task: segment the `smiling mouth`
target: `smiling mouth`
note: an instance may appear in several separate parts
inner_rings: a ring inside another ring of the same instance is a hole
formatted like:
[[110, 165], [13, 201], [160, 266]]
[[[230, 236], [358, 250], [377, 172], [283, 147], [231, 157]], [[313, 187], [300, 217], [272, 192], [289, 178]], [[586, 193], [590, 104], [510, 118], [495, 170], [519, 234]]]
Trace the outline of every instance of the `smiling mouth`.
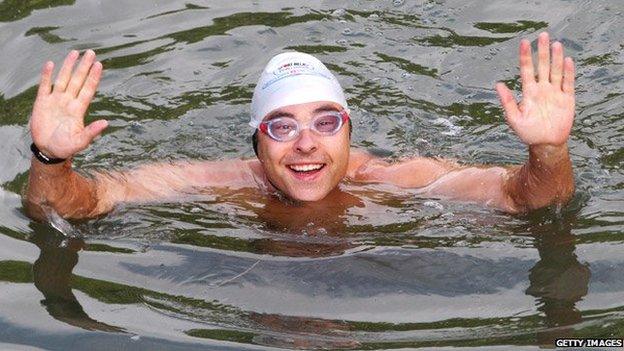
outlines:
[[294, 172], [303, 174], [316, 172], [324, 168], [325, 164], [319, 163], [317, 164], [308, 164], [288, 165], [287, 167]]

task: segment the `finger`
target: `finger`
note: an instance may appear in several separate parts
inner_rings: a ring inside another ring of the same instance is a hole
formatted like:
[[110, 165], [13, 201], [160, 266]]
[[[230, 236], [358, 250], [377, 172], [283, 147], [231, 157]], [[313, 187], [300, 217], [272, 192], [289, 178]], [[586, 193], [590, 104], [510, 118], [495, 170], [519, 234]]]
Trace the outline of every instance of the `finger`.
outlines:
[[546, 82], [549, 80], [550, 72], [550, 63], [549, 40], [549, 36], [547, 32], [542, 32], [538, 37], [538, 81], [542, 82]]
[[510, 126], [515, 129], [516, 122], [520, 117], [520, 112], [517, 105], [516, 101], [510, 89], [503, 83], [497, 83], [496, 88], [498, 95], [504, 110], [506, 119]]
[[553, 85], [557, 87], [561, 87], [563, 66], [564, 61], [563, 52], [563, 45], [559, 42], [554, 42], [552, 45], [552, 65], [550, 75], [550, 80]]
[[66, 88], [70, 78], [73, 67], [79, 55], [78, 51], [72, 50], [67, 56], [64, 61], [63, 65], [60, 70], [56, 79], [54, 86], [54, 92], [64, 92]]
[[530, 43], [527, 39], [521, 41], [520, 46], [520, 73], [523, 90], [523, 94], [526, 89], [531, 85], [535, 84], [535, 79], [534, 68], [532, 60], [532, 53]]
[[95, 59], [95, 52], [92, 50], [88, 50], [84, 53], [83, 57], [73, 75], [72, 75], [66, 91], [74, 96], [77, 96], [86, 79], [89, 72], [90, 68], [93, 63]]
[[108, 124], [107, 120], [98, 120], [94, 122], [85, 127], [81, 135], [81, 140], [84, 147], [88, 146], [93, 140], [95, 138], [102, 133], [103, 130], [107, 128]]
[[575, 66], [573, 61], [570, 57], [566, 57], [564, 61], [564, 69], [563, 84], [562, 89], [565, 93], [574, 95], [575, 89], [574, 85], [575, 79]]
[[38, 96], [42, 96], [49, 95], [51, 91], [51, 80], [52, 74], [54, 67], [54, 62], [49, 61], [44, 64], [42, 69], [38, 91]]
[[94, 96], [101, 78], [102, 70], [102, 65], [99, 61], [94, 63], [91, 67], [84, 83], [78, 95], [78, 100], [86, 106], [90, 103]]

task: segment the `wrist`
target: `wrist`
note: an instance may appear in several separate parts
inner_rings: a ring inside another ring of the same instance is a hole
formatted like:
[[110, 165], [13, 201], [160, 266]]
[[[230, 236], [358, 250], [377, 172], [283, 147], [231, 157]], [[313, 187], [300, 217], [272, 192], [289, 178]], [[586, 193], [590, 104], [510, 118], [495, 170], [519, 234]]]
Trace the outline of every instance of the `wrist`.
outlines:
[[30, 147], [31, 150], [35, 158], [36, 159], [41, 163], [48, 165], [52, 165], [64, 163], [67, 159], [56, 158], [54, 157], [49, 156], [44, 153], [38, 148], [34, 142], [33, 142]]
[[534, 172], [550, 170], [565, 166], [566, 168], [570, 163], [570, 161], [567, 143], [559, 145], [543, 144], [530, 145], [529, 150], [529, 163]]
[[568, 150], [567, 143], [557, 145], [551, 144], [537, 144], [529, 145], [529, 151], [531, 155], [540, 156], [544, 158], [554, 158], [552, 157], [558, 158], [562, 156], [568, 156]]

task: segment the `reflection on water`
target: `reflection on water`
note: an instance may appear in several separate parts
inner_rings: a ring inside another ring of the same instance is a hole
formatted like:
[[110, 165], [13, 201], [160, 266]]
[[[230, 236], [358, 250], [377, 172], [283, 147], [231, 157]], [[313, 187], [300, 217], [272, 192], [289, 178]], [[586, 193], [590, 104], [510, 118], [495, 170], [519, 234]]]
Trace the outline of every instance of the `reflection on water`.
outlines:
[[[308, 317], [240, 309], [230, 305], [186, 298], [130, 285], [113, 283], [71, 274], [86, 243], [80, 239], [67, 239], [45, 230], [31, 238], [41, 252], [32, 267], [25, 262], [3, 261], [4, 281], [30, 281], [30, 268], [35, 287], [45, 296], [41, 303], [54, 319], [82, 329], [121, 333], [127, 333], [127, 329], [95, 320], [87, 314], [72, 289], [108, 304], [143, 304], [167, 317], [211, 324], [210, 328], [194, 328], [183, 331], [189, 336], [249, 344], [302, 348], [360, 348], [367, 349], [436, 346], [463, 346], [514, 344], [550, 345], [559, 337], [596, 336], [594, 328], [587, 335], [572, 327], [583, 320], [608, 313], [614, 309], [582, 311], [575, 306], [587, 293], [590, 280], [590, 265], [580, 262], [575, 254], [575, 239], [567, 225], [538, 225], [534, 244], [539, 256], [536, 260], [501, 258], [496, 259], [465, 256], [450, 252], [423, 252], [413, 255], [400, 251], [374, 255], [363, 253], [333, 259], [307, 263], [283, 262], [259, 259], [243, 272], [228, 278], [228, 267], [234, 267], [249, 259], [230, 257], [215, 257], [223, 254], [204, 252], [187, 258], [197, 262], [186, 262], [179, 266], [137, 265], [119, 259], [118, 264], [125, 265], [128, 271], [136, 271], [145, 277], [165, 279], [177, 285], [202, 285], [212, 290], [233, 284], [241, 289], [261, 288], [267, 278], [275, 280], [270, 285], [278, 286], [288, 279], [318, 280], [322, 274], [325, 282], [343, 290], [333, 292], [333, 297], [344, 298], [353, 293], [376, 297], [398, 290], [405, 294], [424, 297], [433, 293], [460, 299], [471, 294], [486, 296], [522, 285], [528, 271], [528, 287], [524, 293], [536, 297], [537, 312], [489, 318], [454, 318], [432, 322], [408, 322], [394, 323]], [[621, 327], [621, 322], [599, 334], [608, 337]], [[274, 253], [268, 246], [263, 254], [283, 255], [282, 247], [276, 246]], [[321, 294], [322, 288], [310, 286], [303, 294]], [[155, 250], [184, 252], [178, 249], [162, 247]], [[478, 337], [485, 330], [489, 330], [485, 340]], [[332, 303], [329, 295], [324, 303]], [[259, 264], [266, 267], [253, 270]], [[212, 271], [208, 278], [206, 270]]]
[[0, 3], [0, 22], [6, 22], [18, 20], [28, 16], [35, 10], [58, 6], [71, 5], [76, 2], [73, 0], [52, 0], [48, 1], [30, 0], [6, 0]]
[[541, 345], [552, 345], [557, 338], [574, 336], [573, 328], [554, 328], [574, 325], [582, 321], [582, 315], [575, 305], [587, 294], [590, 275], [589, 267], [580, 263], [574, 253], [574, 237], [567, 231], [560, 235], [553, 235], [541, 236], [536, 239], [536, 247], [539, 251], [541, 260], [531, 269], [529, 277], [531, 284], [526, 292], [538, 299], [538, 310], [545, 315], [546, 326], [553, 329], [538, 333], [538, 339]]
[[60, 246], [58, 241], [47, 233], [43, 233], [33, 238], [33, 242], [40, 248], [40, 254], [32, 268], [34, 285], [45, 296], [41, 303], [52, 317], [62, 322], [88, 330], [96, 330], [112, 332], [121, 332], [121, 329], [93, 320], [87, 315], [71, 290], [71, 283], [72, 271], [78, 261], [78, 252], [85, 243], [79, 239], [69, 239]]
[[[315, 4], [292, 1], [203, 1], [103, 2], [81, 1], [4, 1], [0, 1], [0, 134], [4, 144], [0, 166], [0, 345], [26, 345], [46, 349], [233, 350], [275, 347], [306, 349], [390, 349], [426, 347], [551, 347], [558, 337], [624, 337], [623, 188], [624, 103], [621, 5], [617, 0], [598, 2], [567, 1], [526, 4], [510, 1], [398, 1], [390, 2], [338, 1]], [[216, 189], [203, 197], [162, 204], [128, 204], [101, 218], [57, 225], [67, 236], [44, 224], [33, 223], [24, 215], [19, 196], [27, 179], [30, 154], [27, 121], [36, 90], [38, 69], [46, 58], [58, 61], [68, 50], [94, 48], [105, 64], [104, 78], [88, 119], [107, 118], [111, 125], [102, 138], [74, 160], [79, 170], [127, 168], [149, 161], [254, 157], [247, 128], [248, 106], [258, 73], [271, 55], [288, 49], [316, 54], [335, 73], [344, 86], [354, 118], [353, 146], [373, 150], [392, 160], [419, 154], [455, 158], [467, 163], [519, 163], [525, 160], [525, 149], [505, 125], [492, 85], [500, 79], [518, 91], [517, 44], [520, 37], [532, 39], [543, 29], [562, 41], [578, 65], [577, 116], [570, 145], [577, 181], [577, 194], [570, 204], [559, 211], [549, 209], [524, 216], [509, 216], [468, 204], [418, 198], [413, 192], [376, 185], [344, 184], [323, 203], [299, 204], [247, 190]]]

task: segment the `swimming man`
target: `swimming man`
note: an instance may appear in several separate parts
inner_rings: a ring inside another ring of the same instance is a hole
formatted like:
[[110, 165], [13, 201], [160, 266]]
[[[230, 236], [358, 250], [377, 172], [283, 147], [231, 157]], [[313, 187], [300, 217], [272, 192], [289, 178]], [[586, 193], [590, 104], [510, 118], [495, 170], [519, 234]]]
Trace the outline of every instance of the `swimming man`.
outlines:
[[350, 149], [351, 117], [342, 89], [334, 76], [318, 59], [306, 54], [290, 52], [277, 55], [265, 67], [253, 94], [250, 125], [254, 128], [253, 145], [258, 159], [246, 160], [202, 161], [146, 164], [127, 171], [98, 172], [86, 177], [72, 170], [72, 157], [86, 148], [108, 125], [106, 120], [98, 120], [85, 127], [84, 118], [88, 107], [93, 98], [102, 74], [102, 64], [96, 60], [94, 51], [88, 50], [74, 69], [80, 54], [76, 51], [70, 51], [52, 85], [53, 62], [45, 63], [30, 122], [33, 155], [25, 201], [27, 212], [37, 218], [44, 218], [49, 208], [66, 218], [92, 217], [111, 211], [118, 203], [174, 200], [181, 195], [201, 194], [216, 188], [257, 188], [269, 195], [278, 193], [297, 202], [327, 202], [343, 180], [362, 183], [387, 183], [398, 187], [418, 189], [424, 195], [479, 203], [511, 213], [525, 212], [553, 204], [563, 204], [571, 198], [574, 190], [574, 180], [567, 144], [575, 113], [574, 64], [570, 57], [564, 58], [562, 43], [551, 44], [547, 32], [538, 36], [537, 76], [535, 72], [529, 40], [520, 42], [520, 72], [522, 87], [522, 102], [517, 104], [510, 90], [502, 83], [495, 85], [509, 125], [529, 149], [529, 158], [523, 166], [465, 166], [446, 160], [418, 157], [392, 164], [362, 151]]

